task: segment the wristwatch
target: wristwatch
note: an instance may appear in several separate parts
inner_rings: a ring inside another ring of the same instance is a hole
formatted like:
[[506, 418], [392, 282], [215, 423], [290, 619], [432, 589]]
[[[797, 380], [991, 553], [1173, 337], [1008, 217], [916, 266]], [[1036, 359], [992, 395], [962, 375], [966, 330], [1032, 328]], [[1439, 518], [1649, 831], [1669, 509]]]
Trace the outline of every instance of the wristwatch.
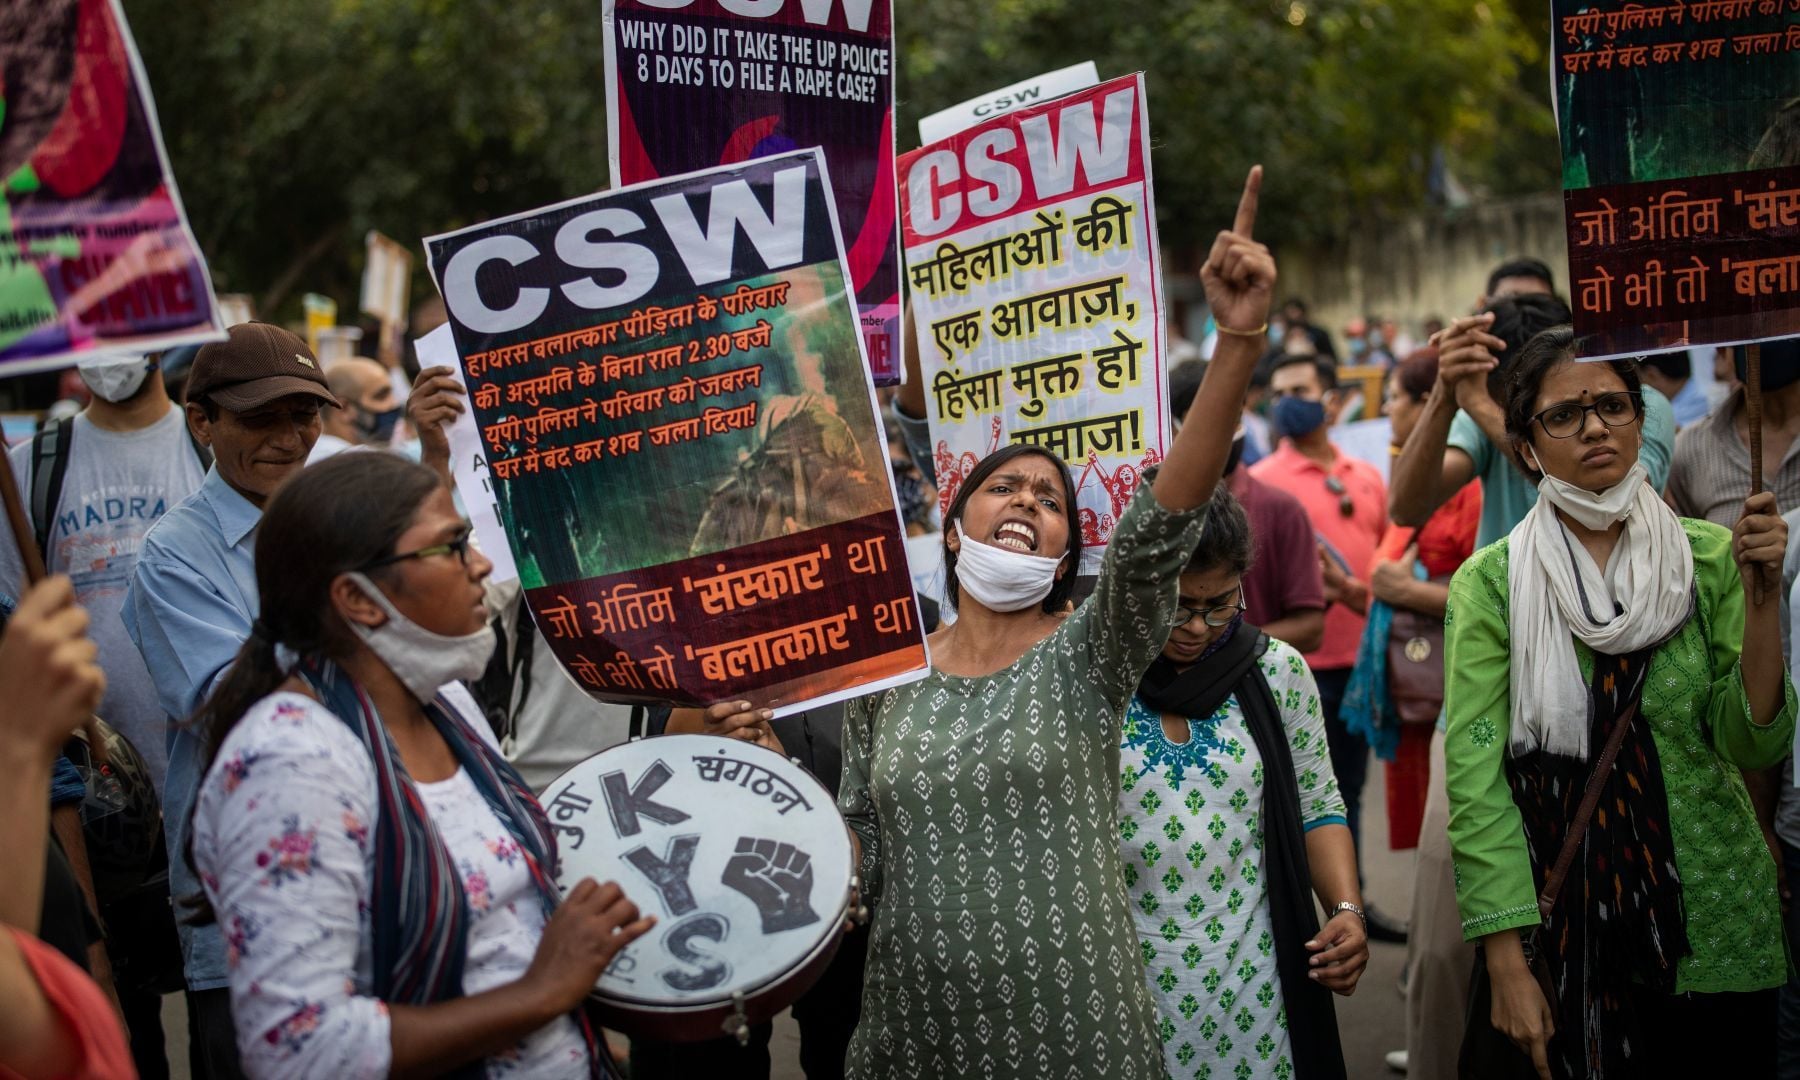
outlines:
[[1354, 913], [1362, 921], [1365, 932], [1367, 931], [1367, 918], [1364, 908], [1350, 901], [1339, 901], [1331, 910], [1329, 917], [1333, 917], [1342, 912], [1348, 911]]

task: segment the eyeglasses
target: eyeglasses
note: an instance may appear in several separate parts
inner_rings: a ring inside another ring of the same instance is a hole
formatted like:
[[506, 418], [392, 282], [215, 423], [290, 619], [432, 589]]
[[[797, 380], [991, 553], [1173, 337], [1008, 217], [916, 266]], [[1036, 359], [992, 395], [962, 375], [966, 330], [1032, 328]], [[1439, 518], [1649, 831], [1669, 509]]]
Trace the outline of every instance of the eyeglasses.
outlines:
[[1247, 610], [1240, 585], [1237, 590], [1238, 598], [1232, 603], [1196, 609], [1178, 605], [1170, 620], [1170, 628], [1177, 628], [1186, 624], [1196, 617], [1201, 618], [1208, 627], [1218, 628], [1227, 626], [1241, 613]]
[[1588, 413], [1593, 413], [1608, 427], [1621, 427], [1629, 425], [1641, 415], [1642, 399], [1638, 392], [1618, 391], [1603, 395], [1590, 404], [1584, 405], [1577, 402], [1563, 402], [1533, 416], [1532, 420], [1540, 424], [1547, 435], [1554, 438], [1571, 438], [1585, 428]]
[[371, 561], [358, 568], [362, 571], [371, 570], [409, 560], [429, 558], [443, 555], [456, 554], [459, 562], [466, 567], [472, 539], [472, 528], [465, 527], [463, 531], [449, 541], [408, 552], [395, 554]]
[[1327, 491], [1339, 498], [1338, 508], [1341, 516], [1348, 518], [1354, 516], [1355, 508], [1353, 501], [1341, 479], [1335, 476], [1327, 475], [1324, 481]]

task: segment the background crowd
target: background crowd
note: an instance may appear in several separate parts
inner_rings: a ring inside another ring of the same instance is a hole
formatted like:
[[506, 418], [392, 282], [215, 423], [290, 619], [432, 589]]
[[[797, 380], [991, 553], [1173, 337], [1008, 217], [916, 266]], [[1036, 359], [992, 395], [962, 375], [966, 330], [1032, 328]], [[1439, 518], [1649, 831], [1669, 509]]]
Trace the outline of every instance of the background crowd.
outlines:
[[[1355, 992], [1371, 939], [1405, 942], [1406, 1045], [1389, 1063], [1420, 1078], [1466, 1075], [1484, 1036], [1538, 1076], [1683, 1075], [1725, 1046], [1756, 1075], [1800, 1075], [1800, 988], [1787, 979], [1785, 874], [1800, 867], [1786, 608], [1800, 564], [1786, 537], [1800, 505], [1800, 342], [1763, 346], [1762, 439], [1768, 493], [1752, 499], [1742, 355], [1726, 349], [1575, 366], [1559, 282], [1534, 258], [1498, 265], [1473, 312], [1409, 328], [1371, 315], [1330, 334], [1294, 299], [1273, 311], [1274, 264], [1252, 239], [1256, 177], [1236, 226], [1207, 262], [1208, 331], [1168, 373], [1176, 435], [1163, 467], [1132, 502], [1099, 579], [1079, 579], [1068, 470], [1027, 447], [990, 456], [940, 511], [918, 374], [881, 395], [909, 562], [935, 653], [931, 678], [885, 695], [775, 721], [748, 702], [687, 712], [596, 704], [565, 677], [512, 585], [494, 585], [451, 496], [446, 424], [466, 407], [450, 374], [349, 357], [325, 365], [289, 330], [248, 322], [204, 349], [85, 363], [10, 461], [51, 580], [32, 586], [18, 546], [0, 538], [0, 690], [23, 717], [0, 746], [15, 774], [0, 976], [9, 986], [2, 1067], [20, 1075], [264, 1076], [515, 1070], [537, 1075], [769, 1075], [769, 1034], [680, 1046], [606, 1039], [580, 1005], [599, 970], [650, 923], [614, 884], [584, 885], [560, 903], [544, 875], [555, 847], [533, 795], [571, 765], [635, 732], [712, 731], [783, 749], [835, 789], [860, 844], [873, 928], [853, 930], [825, 979], [796, 1006], [806, 1075], [1049, 1075], [1071, 1060], [1109, 1075], [1344, 1076], [1331, 995]], [[1045, 717], [1070, 757], [1048, 848], [963, 841], [959, 874], [998, 873], [1032, 910], [1054, 907], [1058, 889], [1090, 894], [1098, 943], [1051, 942], [1040, 916], [1002, 923], [953, 978], [932, 943], [961, 913], [922, 877], [912, 821], [959, 816], [992, 782], [957, 763], [991, 757], [1024, 714]], [[1013, 1061], [968, 1049], [1020, 1038], [988, 999], [1060, 967], [1081, 973], [1057, 1040]], [[1367, 800], [1381, 797], [1391, 850], [1418, 849], [1411, 911], [1368, 911], [1357, 866]], [[1588, 833], [1570, 825], [1603, 743], [1624, 756], [1600, 769], [1611, 812]], [[1571, 831], [1588, 852], [1557, 904], [1537, 900]], [[170, 1066], [162, 1023], [164, 995], [184, 995], [189, 1060]]]

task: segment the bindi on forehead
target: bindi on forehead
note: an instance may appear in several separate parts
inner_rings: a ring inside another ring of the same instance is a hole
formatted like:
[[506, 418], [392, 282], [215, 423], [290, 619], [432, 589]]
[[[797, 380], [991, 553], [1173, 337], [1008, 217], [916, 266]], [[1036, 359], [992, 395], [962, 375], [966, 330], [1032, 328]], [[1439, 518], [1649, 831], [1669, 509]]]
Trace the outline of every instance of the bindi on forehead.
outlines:
[[1588, 403], [1608, 394], [1627, 390], [1625, 383], [1605, 364], [1584, 365], [1577, 362], [1571, 362], [1550, 372], [1540, 386], [1539, 401], [1545, 408], [1573, 401]]

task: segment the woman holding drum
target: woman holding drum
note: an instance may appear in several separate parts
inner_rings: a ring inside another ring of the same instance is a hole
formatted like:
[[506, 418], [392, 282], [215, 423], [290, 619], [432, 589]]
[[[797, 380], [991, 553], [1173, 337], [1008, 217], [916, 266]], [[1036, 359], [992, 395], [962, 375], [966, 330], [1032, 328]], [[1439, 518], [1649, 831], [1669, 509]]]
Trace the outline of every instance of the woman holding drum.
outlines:
[[205, 726], [214, 755], [196, 807], [191, 849], [230, 952], [232, 1006], [244, 1068], [253, 1076], [360, 1077], [400, 1074], [606, 1076], [611, 1068], [580, 1006], [616, 953], [651, 926], [615, 885], [583, 881], [557, 906], [555, 836], [532, 793], [494, 747], [479, 712], [455, 680], [479, 677], [493, 648], [480, 585], [492, 566], [468, 544], [470, 530], [433, 472], [395, 455], [345, 455], [302, 472], [272, 501], [260, 525], [256, 559], [261, 615], [229, 674], [195, 720]]
[[1116, 820], [1122, 719], [1140, 679], [1164, 644], [1176, 605], [1176, 578], [1198, 541], [1205, 507], [1223, 468], [1251, 372], [1261, 350], [1276, 268], [1266, 249], [1252, 240], [1261, 168], [1248, 177], [1233, 231], [1220, 233], [1201, 275], [1223, 335], [1205, 382], [1156, 479], [1139, 491], [1117, 525], [1092, 597], [1070, 615], [1064, 611], [1080, 556], [1073, 483], [1064, 464], [1029, 444], [1005, 448], [977, 465], [946, 514], [946, 562], [959, 620], [930, 637], [934, 669], [925, 680], [854, 702], [846, 713], [840, 806], [860, 841], [862, 888], [874, 911], [862, 1018], [851, 1044], [848, 1073], [855, 1077], [1163, 1077], [1163, 1056], [1124, 887]]

